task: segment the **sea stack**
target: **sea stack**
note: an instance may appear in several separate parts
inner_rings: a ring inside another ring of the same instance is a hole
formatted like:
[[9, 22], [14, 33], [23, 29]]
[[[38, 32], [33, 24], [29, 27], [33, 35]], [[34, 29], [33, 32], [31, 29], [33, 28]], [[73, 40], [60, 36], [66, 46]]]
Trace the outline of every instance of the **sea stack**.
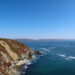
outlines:
[[39, 51], [35, 51], [35, 52], [37, 55], [41, 55], [43, 54]]

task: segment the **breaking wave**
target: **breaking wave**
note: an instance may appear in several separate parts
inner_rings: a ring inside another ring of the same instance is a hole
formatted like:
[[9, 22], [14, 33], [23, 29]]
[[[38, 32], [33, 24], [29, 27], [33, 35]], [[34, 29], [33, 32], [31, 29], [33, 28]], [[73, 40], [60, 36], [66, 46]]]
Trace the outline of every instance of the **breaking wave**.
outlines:
[[49, 52], [49, 49], [47, 48], [40, 48], [41, 51]]
[[40, 48], [38, 49], [42, 52], [40, 53], [43, 53], [42, 57], [43, 56], [49, 53], [50, 51], [50, 49], [46, 48]]
[[25, 75], [26, 71], [29, 67], [29, 65], [34, 64], [32, 63], [36, 62], [37, 57], [34, 55], [32, 56], [32, 60], [28, 60], [25, 64], [23, 64], [20, 71], [20, 75]]
[[69, 56], [66, 58], [64, 59], [71, 60], [75, 60], [75, 57], [73, 56]]
[[62, 57], [67, 60], [75, 60], [75, 57], [73, 56], [68, 56], [64, 54], [56, 54], [61, 57]]
[[61, 57], [66, 57], [66, 55], [64, 54], [56, 54]]

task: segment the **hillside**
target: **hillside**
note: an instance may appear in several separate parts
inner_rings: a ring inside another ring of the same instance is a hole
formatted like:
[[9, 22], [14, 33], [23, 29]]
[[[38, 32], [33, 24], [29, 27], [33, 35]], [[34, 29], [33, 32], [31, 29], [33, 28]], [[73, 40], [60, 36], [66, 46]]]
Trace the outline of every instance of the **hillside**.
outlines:
[[25, 42], [23, 41], [28, 42], [43, 42], [56, 41], [63, 41], [67, 40], [65, 41], [71, 40], [73, 39], [14, 39], [21, 42]]
[[28, 46], [21, 43], [17, 41], [8, 39], [0, 39], [0, 75], [19, 75], [19, 73], [17, 71], [17, 67], [25, 63], [26, 62], [28, 61], [26, 60], [32, 59], [32, 55], [34, 54], [34, 50], [33, 52]]

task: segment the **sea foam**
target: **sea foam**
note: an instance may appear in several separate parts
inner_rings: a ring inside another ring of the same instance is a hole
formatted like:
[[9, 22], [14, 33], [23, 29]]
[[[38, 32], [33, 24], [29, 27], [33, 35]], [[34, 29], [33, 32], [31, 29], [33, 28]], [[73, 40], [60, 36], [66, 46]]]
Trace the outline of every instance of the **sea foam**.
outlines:
[[66, 55], [64, 54], [56, 54], [61, 57], [66, 57]]
[[56, 54], [61, 57], [62, 57], [67, 60], [69, 60], [74, 59], [75, 61], [75, 57], [73, 56], [68, 56], [64, 54]]
[[34, 60], [35, 62], [37, 57], [34, 55], [32, 56], [32, 60], [29, 60], [24, 64], [23, 65], [21, 68], [21, 73], [20, 71], [21, 75], [25, 75], [26, 71], [29, 67], [29, 65], [33, 64]]

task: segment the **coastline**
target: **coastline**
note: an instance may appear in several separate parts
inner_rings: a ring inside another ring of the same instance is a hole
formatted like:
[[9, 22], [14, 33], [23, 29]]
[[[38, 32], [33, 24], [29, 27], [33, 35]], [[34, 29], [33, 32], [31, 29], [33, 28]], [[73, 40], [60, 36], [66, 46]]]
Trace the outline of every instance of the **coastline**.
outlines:
[[19, 75], [20, 74], [19, 70], [20, 66], [28, 62], [28, 60], [32, 59], [33, 54], [34, 56], [34, 51], [31, 49], [26, 45], [19, 42], [15, 40], [7, 39], [0, 39], [0, 61], [1, 59], [0, 64], [1, 66], [0, 67], [1, 71], [0, 69], [0, 75]]

